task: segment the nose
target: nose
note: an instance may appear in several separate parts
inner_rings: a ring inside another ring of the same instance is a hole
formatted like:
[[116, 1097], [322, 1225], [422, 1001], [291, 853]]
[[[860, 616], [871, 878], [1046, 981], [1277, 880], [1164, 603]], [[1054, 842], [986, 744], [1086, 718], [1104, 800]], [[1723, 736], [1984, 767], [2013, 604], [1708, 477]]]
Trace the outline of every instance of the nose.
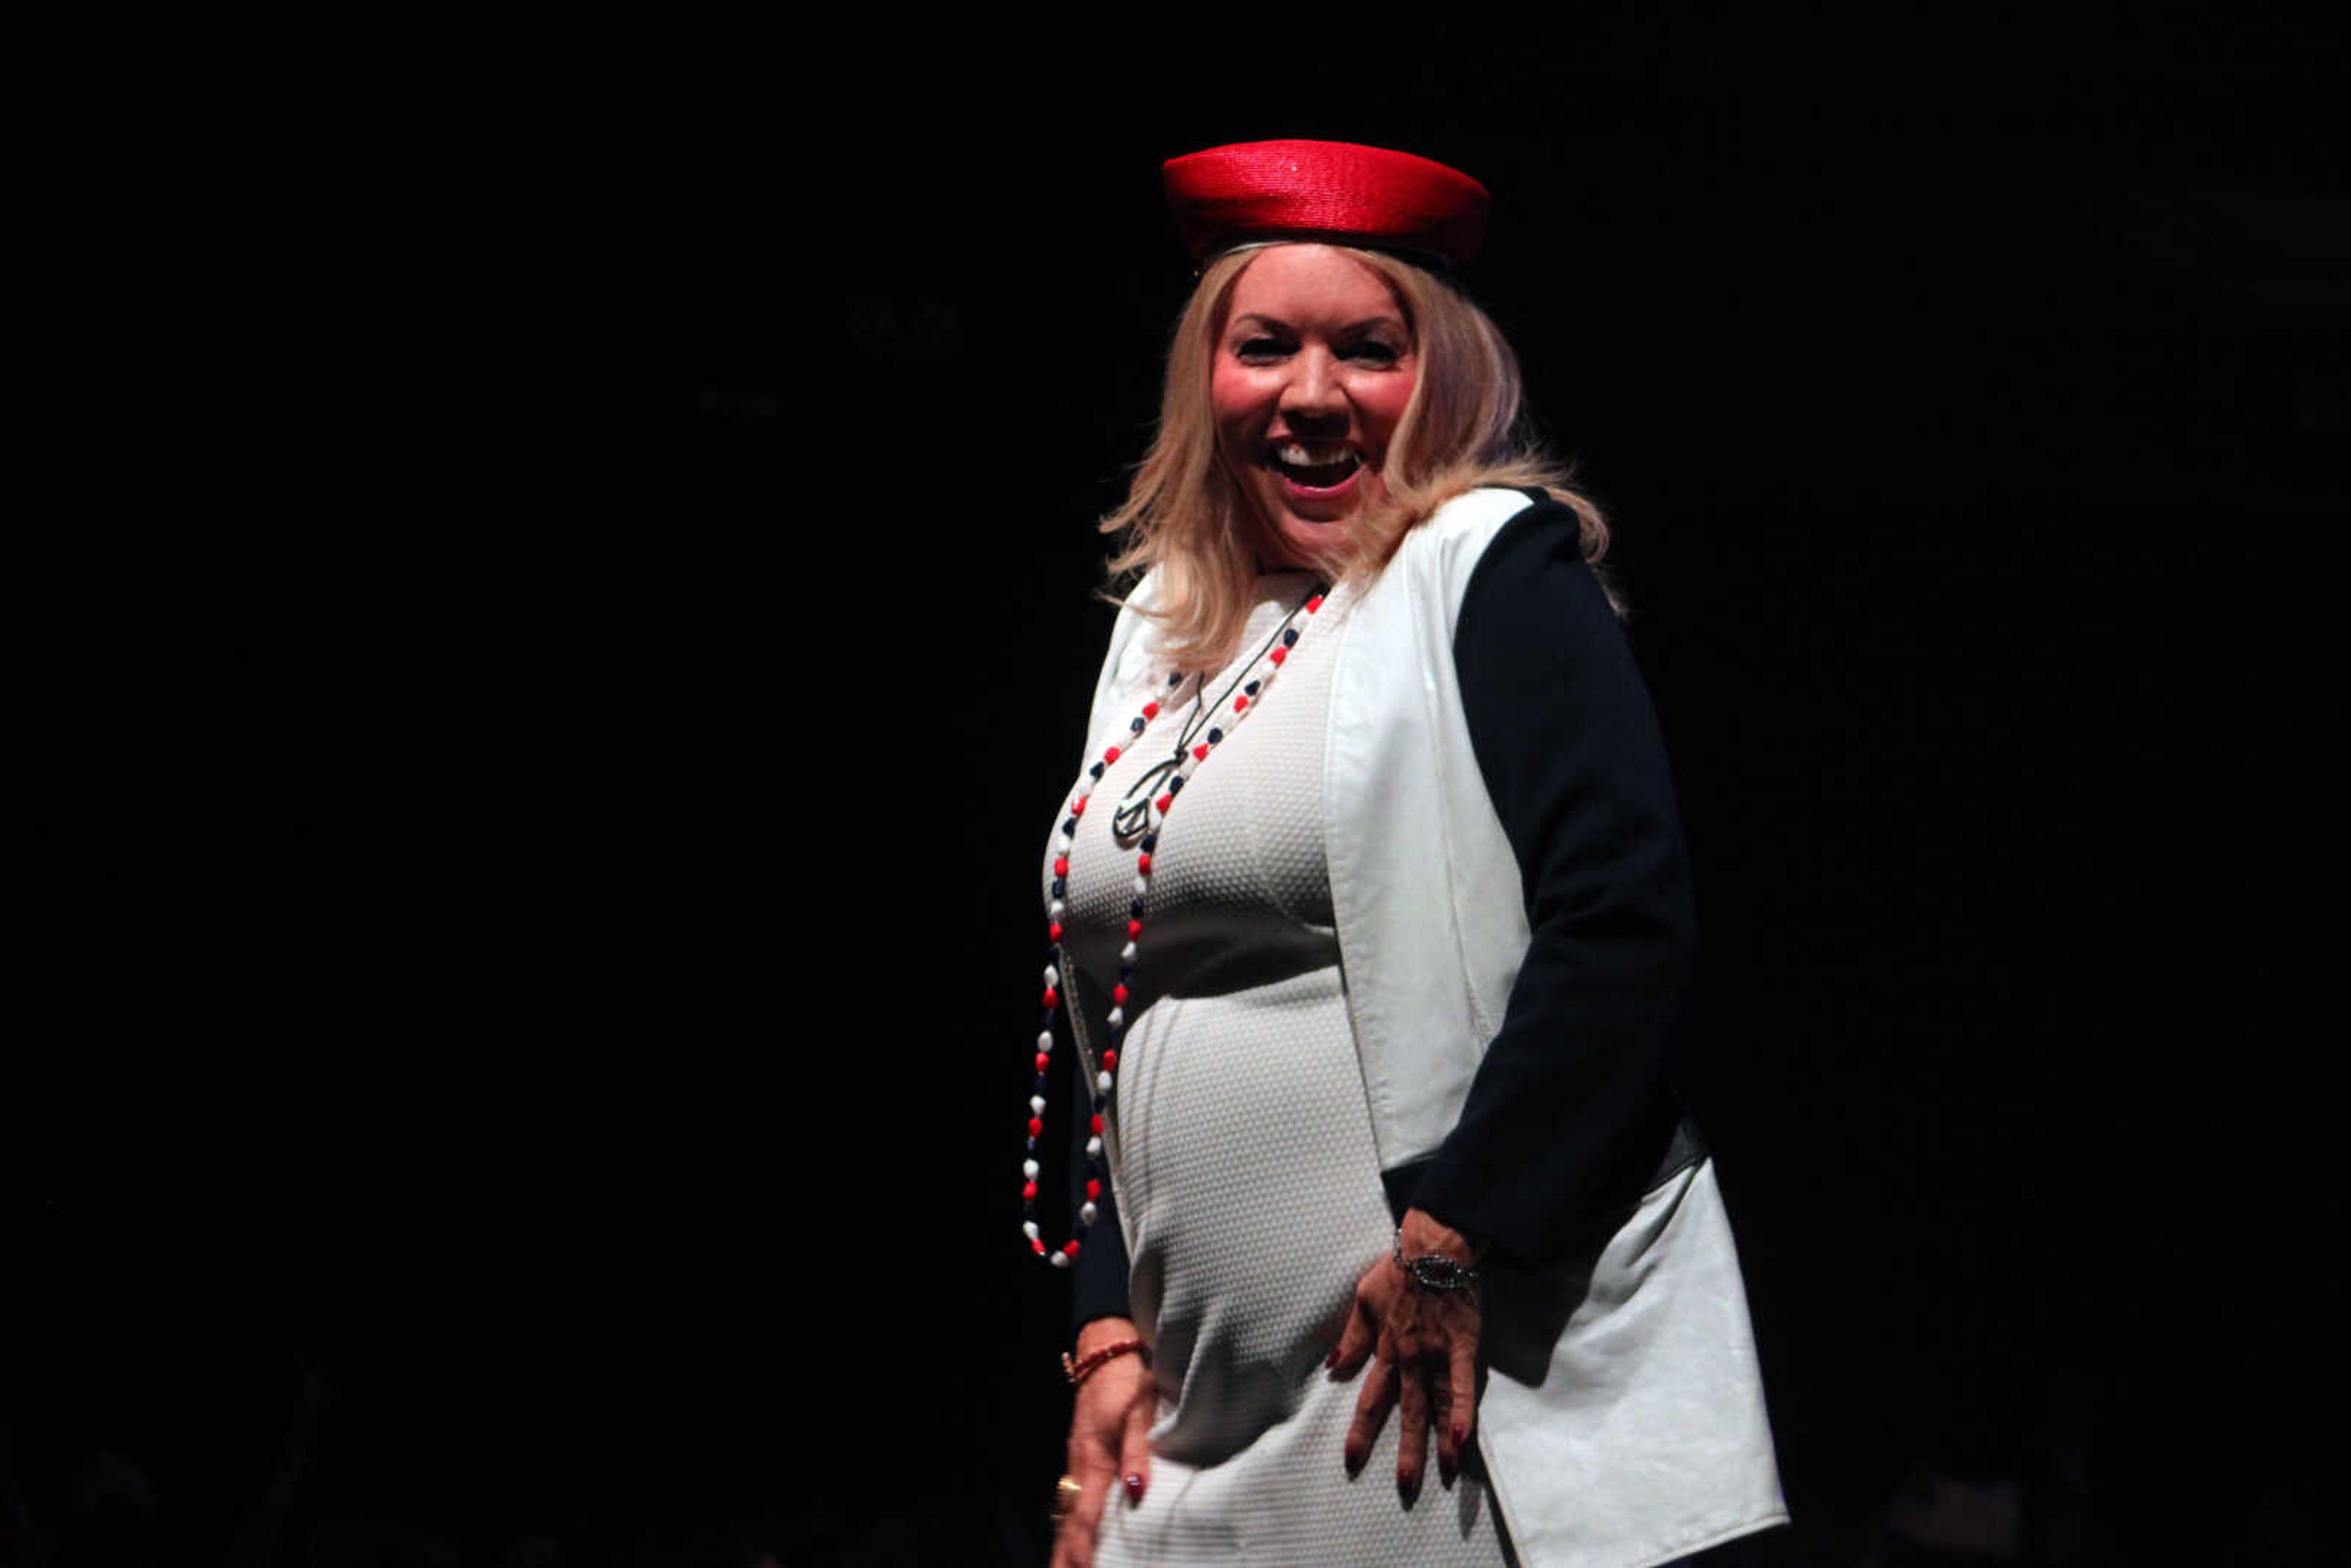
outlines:
[[1284, 386], [1280, 405], [1282, 414], [1293, 423], [1319, 423], [1345, 420], [1345, 402], [1333, 362], [1327, 351], [1317, 346], [1300, 353], [1293, 361], [1294, 372]]

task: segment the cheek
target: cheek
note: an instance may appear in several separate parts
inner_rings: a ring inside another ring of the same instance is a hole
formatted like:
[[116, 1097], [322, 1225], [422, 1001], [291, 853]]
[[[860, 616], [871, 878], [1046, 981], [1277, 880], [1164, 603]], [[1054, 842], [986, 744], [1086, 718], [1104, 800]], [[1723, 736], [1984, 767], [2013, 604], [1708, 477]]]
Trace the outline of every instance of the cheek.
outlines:
[[1374, 436], [1378, 444], [1384, 449], [1409, 402], [1416, 383], [1416, 376], [1405, 375], [1385, 378], [1374, 388], [1367, 391], [1360, 404], [1370, 434]]
[[1253, 389], [1248, 378], [1238, 371], [1221, 366], [1212, 374], [1210, 391], [1213, 417], [1220, 430], [1229, 428], [1247, 418], [1254, 402]]
[[1264, 425], [1266, 413], [1261, 397], [1245, 377], [1219, 373], [1211, 382], [1211, 413], [1218, 446], [1228, 456], [1234, 456], [1252, 449]]

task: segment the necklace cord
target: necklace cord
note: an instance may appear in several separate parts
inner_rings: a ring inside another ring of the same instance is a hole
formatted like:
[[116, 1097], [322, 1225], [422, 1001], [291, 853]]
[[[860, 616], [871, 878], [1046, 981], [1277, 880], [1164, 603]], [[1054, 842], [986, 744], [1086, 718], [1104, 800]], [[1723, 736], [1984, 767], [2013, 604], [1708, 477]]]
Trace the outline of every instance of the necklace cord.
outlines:
[[[1239, 664], [1239, 672], [1213, 703], [1206, 701], [1206, 676], [1198, 676], [1194, 706], [1179, 732], [1171, 755], [1144, 772], [1126, 789], [1113, 813], [1113, 831], [1119, 839], [1138, 839], [1147, 827], [1150, 806], [1161, 782], [1181, 767], [1184, 758], [1212, 715], [1222, 712], [1232, 695], [1242, 686], [1304, 608], [1307, 601], [1301, 601], [1270, 632], [1256, 652]], [[1321, 598], [1329, 589], [1318, 579], [1307, 600]]]

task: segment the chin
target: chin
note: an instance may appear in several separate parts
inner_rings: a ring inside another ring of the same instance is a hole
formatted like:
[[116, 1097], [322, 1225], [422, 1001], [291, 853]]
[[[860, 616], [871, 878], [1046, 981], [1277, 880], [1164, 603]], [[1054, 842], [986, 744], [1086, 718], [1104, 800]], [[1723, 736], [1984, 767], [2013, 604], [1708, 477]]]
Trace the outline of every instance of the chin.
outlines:
[[1345, 556], [1354, 536], [1354, 519], [1351, 517], [1332, 520], [1282, 518], [1271, 532], [1270, 558], [1272, 564], [1300, 570], [1332, 566]]
[[1338, 494], [1313, 494], [1285, 477], [1259, 469], [1243, 488], [1249, 510], [1254, 514], [1260, 565], [1266, 570], [1317, 570], [1334, 575], [1343, 565], [1358, 531], [1359, 519], [1385, 494], [1374, 473], [1359, 471], [1331, 488]]

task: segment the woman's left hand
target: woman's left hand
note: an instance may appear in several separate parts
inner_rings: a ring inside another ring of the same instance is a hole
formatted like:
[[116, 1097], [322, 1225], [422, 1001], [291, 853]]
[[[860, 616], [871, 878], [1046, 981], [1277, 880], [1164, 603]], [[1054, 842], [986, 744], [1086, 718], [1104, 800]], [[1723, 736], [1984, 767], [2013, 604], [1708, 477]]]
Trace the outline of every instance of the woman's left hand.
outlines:
[[[1435, 1427], [1440, 1476], [1449, 1488], [1475, 1422], [1477, 1359], [1481, 1321], [1476, 1290], [1447, 1291], [1423, 1288], [1389, 1255], [1383, 1255], [1359, 1280], [1346, 1329], [1327, 1364], [1343, 1380], [1371, 1363], [1345, 1443], [1344, 1461], [1351, 1476], [1361, 1470], [1391, 1409], [1402, 1410], [1396, 1485], [1406, 1507], [1416, 1500], [1425, 1476], [1428, 1432]], [[1464, 1236], [1414, 1208], [1404, 1215], [1400, 1246], [1406, 1258], [1436, 1253], [1474, 1266], [1479, 1252]]]

